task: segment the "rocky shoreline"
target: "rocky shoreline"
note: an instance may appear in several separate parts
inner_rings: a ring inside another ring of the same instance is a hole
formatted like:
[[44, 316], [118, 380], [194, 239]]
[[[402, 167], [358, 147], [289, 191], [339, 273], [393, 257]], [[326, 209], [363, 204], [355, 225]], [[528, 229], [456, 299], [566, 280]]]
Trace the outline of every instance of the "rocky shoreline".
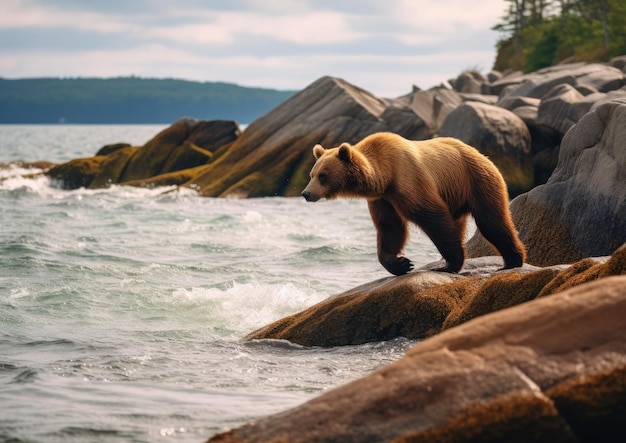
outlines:
[[50, 169], [47, 174], [68, 189], [80, 187], [96, 188], [119, 184], [142, 186], [178, 185], [193, 188], [203, 195], [214, 197], [296, 196], [306, 184], [313, 161], [309, 149], [317, 143], [331, 147], [345, 141], [355, 143], [373, 132], [390, 131], [411, 139], [427, 139], [436, 135], [458, 137], [491, 157], [505, 177], [512, 197], [545, 183], [556, 165], [560, 142], [569, 128], [590, 110], [610, 100], [626, 97], [623, 67], [626, 56], [614, 59], [611, 64], [581, 63], [559, 65], [529, 74], [514, 72], [505, 75], [493, 72], [486, 76], [475, 73], [465, 73], [439, 87], [426, 91], [416, 90], [404, 96], [392, 99], [380, 98], [339, 78], [323, 77], [249, 125], [243, 133], [234, 121], [199, 121], [183, 117], [143, 146], [135, 147], [120, 143], [101, 150], [92, 157], [74, 160]]
[[[428, 91], [417, 90], [396, 99], [379, 98], [341, 79], [324, 77], [250, 124], [243, 133], [234, 121], [180, 119], [141, 147], [120, 143], [103, 147], [94, 157], [76, 159], [46, 169], [45, 173], [63, 188], [99, 188], [117, 184], [140, 186], [177, 186], [190, 188], [208, 197], [235, 197], [298, 196], [308, 181], [308, 174], [314, 161], [310, 148], [317, 143], [330, 147], [345, 141], [353, 143], [374, 132], [391, 131], [408, 138], [425, 139], [438, 135], [456, 137], [476, 147], [491, 158], [503, 174], [508, 185], [514, 221], [528, 250], [528, 263], [541, 266], [569, 263], [588, 257], [611, 255], [625, 240], [626, 193], [622, 171], [626, 162], [621, 142], [626, 135], [623, 124], [626, 100], [626, 55], [606, 63], [574, 63], [555, 66], [529, 74], [493, 72], [486, 76], [475, 73], [465, 73], [441, 86]], [[493, 252], [479, 235], [468, 242], [469, 257], [489, 255]]]
[[[307, 319], [298, 319], [299, 314], [251, 334], [248, 339], [285, 335], [267, 333], [295, 329], [287, 336], [298, 342], [298, 332], [303, 332], [302, 323], [319, 321], [302, 335], [312, 345], [311, 337], [335, 337], [347, 328], [346, 315], [363, 315], [363, 323], [371, 328], [353, 325], [354, 333], [364, 333], [363, 339], [369, 340], [368, 331], [385, 331], [386, 322], [403, 322], [408, 329], [417, 327], [431, 336], [410, 349], [403, 358], [367, 376], [328, 392], [298, 407], [215, 436], [209, 442], [387, 442], [433, 442], [620, 441], [624, 427], [623, 418], [626, 411], [626, 328], [622, 319], [626, 311], [626, 245], [601, 264], [589, 259], [561, 270], [547, 269], [526, 273], [511, 272], [479, 281], [467, 277], [442, 285], [435, 285], [413, 292], [411, 279], [429, 279], [429, 273], [414, 273], [381, 295], [372, 285], [359, 290], [370, 303], [361, 301], [361, 310], [342, 309], [342, 301], [349, 303], [358, 297], [358, 289], [321, 303], [305, 312], [318, 311]], [[390, 299], [399, 304], [397, 311], [408, 310], [416, 315], [412, 324], [390, 312]], [[436, 312], [428, 312], [434, 304], [453, 306], [442, 324]], [[372, 326], [368, 320], [386, 313]], [[327, 321], [321, 311], [335, 318]]]
[[[491, 120], [483, 102], [466, 102], [449, 112], [438, 131], [467, 140], [475, 133], [488, 135], [474, 138], [485, 153], [488, 139], [506, 153], [558, 151], [558, 161], [545, 183], [517, 196], [511, 203], [514, 220], [527, 247], [529, 266], [506, 272], [496, 271], [501, 264], [501, 257], [489, 257], [491, 250], [478, 233], [467, 245], [469, 258], [461, 275], [441, 274], [424, 269], [399, 277], [391, 277], [358, 287], [250, 333], [245, 340], [286, 340], [308, 346], [338, 346], [403, 337], [423, 339], [400, 360], [358, 380], [324, 394], [300, 406], [214, 436], [208, 441], [225, 442], [391, 441], [395, 442], [538, 441], [618, 441], [624, 430], [623, 418], [626, 411], [626, 327], [622, 319], [626, 313], [626, 174], [626, 124], [625, 90], [582, 94], [584, 75], [577, 75], [588, 69], [594, 79], [599, 71], [593, 65], [559, 67], [502, 89], [511, 91], [497, 101], [523, 103], [523, 115], [528, 116], [529, 97], [509, 94], [521, 90], [531, 95], [547, 93], [534, 104], [544, 123], [535, 125], [528, 145], [504, 142], [498, 130], [517, 140], [526, 140], [523, 129], [507, 131], [507, 118]], [[450, 129], [455, 113], [459, 115], [457, 134]], [[537, 78], [552, 82], [565, 79], [549, 88]], [[552, 125], [544, 125], [552, 112]], [[595, 99], [576, 100], [578, 95]], [[622, 76], [614, 85], [624, 85]], [[481, 115], [490, 123], [481, 125]]]
[[624, 429], [623, 417], [626, 412], [626, 326], [622, 320], [626, 310], [626, 244], [609, 257], [583, 259], [573, 264], [539, 268], [529, 266], [513, 271], [494, 271], [499, 265], [499, 257], [470, 258], [462, 275], [449, 275], [424, 269], [399, 277], [389, 277], [334, 296], [306, 310], [277, 321], [247, 335], [246, 340], [285, 340], [307, 346], [341, 346], [404, 337], [422, 340], [401, 359], [369, 375], [317, 397], [304, 405], [212, 437], [209, 442], [284, 442], [334, 441], [351, 442], [374, 441], [412, 442], [523, 441], [618, 441]]
[[241, 131], [237, 122], [180, 119], [140, 148], [122, 143], [105, 147], [94, 156], [49, 166], [44, 172], [64, 188], [96, 188], [119, 184], [138, 186], [178, 186], [191, 188], [207, 197], [299, 196], [314, 161], [310, 148], [318, 142], [328, 147], [346, 141], [353, 143], [374, 132], [391, 131], [412, 139], [426, 139], [437, 135], [458, 137], [488, 155], [501, 170], [510, 189], [512, 216], [528, 251], [528, 264], [519, 270], [496, 271], [502, 263], [478, 233], [468, 243], [468, 259], [461, 275], [437, 273], [427, 267], [407, 275], [379, 280], [343, 293], [251, 333], [244, 340], [287, 340], [307, 346], [337, 346], [392, 339], [400, 336], [423, 339], [400, 360], [358, 380], [328, 392], [296, 408], [212, 437], [213, 442], [379, 441], [412, 442], [449, 441], [617, 441], [626, 427], [626, 323], [626, 128], [626, 57], [622, 56], [606, 64], [566, 63], [529, 74], [465, 73], [437, 88], [391, 99], [377, 97], [339, 78], [323, 77]]

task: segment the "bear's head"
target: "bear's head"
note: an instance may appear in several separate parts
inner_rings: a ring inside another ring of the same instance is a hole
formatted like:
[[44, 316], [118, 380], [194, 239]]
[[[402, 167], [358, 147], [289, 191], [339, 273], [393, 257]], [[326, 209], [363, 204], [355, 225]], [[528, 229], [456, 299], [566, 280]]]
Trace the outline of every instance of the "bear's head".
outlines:
[[344, 143], [338, 147], [327, 149], [318, 144], [313, 149], [313, 154], [316, 160], [310, 174], [310, 182], [303, 191], [301, 195], [309, 202], [315, 202], [322, 198], [332, 199], [340, 195], [351, 194], [355, 192], [358, 181], [359, 169], [359, 155], [348, 143]]

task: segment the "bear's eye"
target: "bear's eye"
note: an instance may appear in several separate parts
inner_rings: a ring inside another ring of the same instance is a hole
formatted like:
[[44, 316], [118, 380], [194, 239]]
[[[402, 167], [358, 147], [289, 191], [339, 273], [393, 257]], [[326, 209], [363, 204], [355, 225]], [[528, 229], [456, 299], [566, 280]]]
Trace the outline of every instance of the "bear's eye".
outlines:
[[318, 176], [318, 181], [321, 183], [319, 184], [325, 185], [328, 181], [328, 175], [324, 173], [320, 173]]

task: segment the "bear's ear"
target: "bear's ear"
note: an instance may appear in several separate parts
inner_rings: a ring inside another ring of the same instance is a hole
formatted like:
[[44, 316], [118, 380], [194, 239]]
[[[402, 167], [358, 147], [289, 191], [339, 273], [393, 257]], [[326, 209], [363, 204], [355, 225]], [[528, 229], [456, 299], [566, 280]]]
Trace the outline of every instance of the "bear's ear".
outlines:
[[313, 154], [315, 158], [315, 159], [319, 159], [324, 153], [325, 152], [325, 148], [319, 144], [316, 144], [313, 149]]
[[351, 163], [352, 159], [352, 155], [351, 148], [350, 144], [346, 143], [342, 143], [344, 144], [341, 144], [338, 150], [338, 155], [339, 159], [347, 163]]

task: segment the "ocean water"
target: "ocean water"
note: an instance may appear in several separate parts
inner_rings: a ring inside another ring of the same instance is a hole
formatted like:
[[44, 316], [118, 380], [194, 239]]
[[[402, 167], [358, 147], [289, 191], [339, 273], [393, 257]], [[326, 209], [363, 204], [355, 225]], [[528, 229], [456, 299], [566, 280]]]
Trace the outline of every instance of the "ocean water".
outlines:
[[[402, 338], [389, 342], [331, 348], [308, 348], [281, 341], [244, 342], [240, 339], [249, 332], [358, 285], [390, 275], [377, 263], [374, 231], [364, 200], [340, 200], [311, 204], [295, 197], [240, 200], [201, 198], [193, 192], [164, 188], [151, 190], [116, 186], [100, 190], [61, 191], [45, 177], [23, 178], [24, 169], [0, 168], [0, 442], [201, 442], [220, 431], [293, 407], [337, 386], [352, 381], [400, 357], [414, 343]], [[141, 145], [164, 127], [156, 125], [0, 125], [0, 162], [46, 160], [58, 162], [94, 154], [103, 144], [124, 142]], [[418, 266], [439, 259], [433, 244], [415, 228], [407, 253]]]

